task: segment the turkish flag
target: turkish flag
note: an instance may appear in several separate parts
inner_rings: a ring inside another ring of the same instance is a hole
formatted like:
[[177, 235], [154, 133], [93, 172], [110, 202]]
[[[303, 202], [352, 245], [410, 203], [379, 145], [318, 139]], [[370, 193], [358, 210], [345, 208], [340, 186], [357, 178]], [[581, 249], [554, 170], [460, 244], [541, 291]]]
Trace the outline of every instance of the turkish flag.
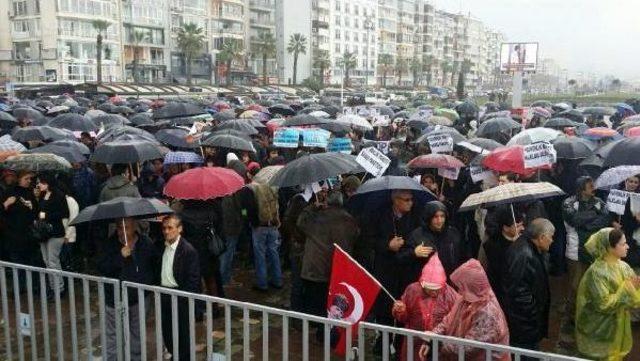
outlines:
[[[357, 335], [358, 323], [366, 318], [382, 287], [380, 283], [342, 249], [334, 243], [334, 248], [331, 277], [327, 302], [328, 318], [344, 320], [352, 324], [352, 340], [356, 339]], [[344, 356], [346, 352], [346, 329], [339, 327], [334, 327], [331, 331], [331, 346], [336, 354]]]

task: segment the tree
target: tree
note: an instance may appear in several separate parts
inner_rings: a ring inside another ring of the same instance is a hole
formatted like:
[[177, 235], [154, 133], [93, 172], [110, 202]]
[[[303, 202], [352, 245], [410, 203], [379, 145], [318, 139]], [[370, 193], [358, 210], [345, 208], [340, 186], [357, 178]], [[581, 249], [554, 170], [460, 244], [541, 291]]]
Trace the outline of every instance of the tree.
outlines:
[[412, 74], [413, 82], [413, 88], [416, 88], [419, 82], [419, 74], [423, 69], [423, 63], [421, 62], [419, 58], [415, 57], [411, 60], [410, 66], [410, 70]]
[[227, 70], [226, 75], [226, 85], [229, 85], [231, 82], [231, 71], [232, 61], [242, 59], [243, 49], [242, 44], [238, 41], [233, 39], [229, 39], [223, 44], [220, 52], [218, 56], [221, 61], [225, 62]]
[[200, 50], [204, 46], [205, 40], [204, 30], [194, 23], [187, 23], [178, 29], [177, 40], [177, 44], [183, 55], [185, 63], [187, 76], [187, 84], [192, 84], [192, 72], [191, 67], [193, 58]]
[[432, 73], [433, 61], [433, 56], [430, 55], [424, 58], [423, 70], [424, 68], [426, 71], [426, 85], [429, 86], [432, 80]]
[[611, 81], [611, 87], [616, 91], [620, 91], [621, 87], [621, 80], [616, 78]]
[[383, 81], [382, 86], [386, 88], [386, 81], [388, 72], [391, 68], [393, 65], [393, 56], [390, 54], [385, 54], [380, 54], [378, 60], [378, 64], [382, 67], [383, 75]]
[[305, 36], [299, 33], [294, 33], [296, 34], [292, 34], [289, 40], [287, 51], [294, 56], [293, 69], [293, 84], [295, 85], [297, 82], [297, 67], [298, 57], [300, 53], [306, 54], [307, 46], [307, 40]]
[[312, 90], [316, 92], [320, 92], [320, 91], [323, 87], [324, 86], [323, 81], [320, 77], [314, 76], [308, 78], [303, 80], [302, 83], [303, 86]]
[[398, 76], [398, 86], [402, 86], [402, 77], [404, 73], [408, 70], [408, 64], [406, 59], [398, 58], [397, 62], [396, 60], [395, 70]]
[[331, 61], [329, 57], [329, 55], [327, 51], [318, 51], [314, 60], [314, 67], [319, 69], [319, 76], [321, 83], [322, 86], [324, 86], [324, 81], [325, 73], [326, 69], [331, 67]]
[[440, 64], [442, 75], [442, 86], [445, 86], [446, 82], [446, 76], [451, 70], [452, 72], [452, 67], [450, 63], [449, 62], [445, 60]]
[[458, 61], [454, 61], [451, 70], [450, 68], [451, 77], [450, 81], [450, 85], [453, 86], [455, 82], [455, 76], [459, 70], [460, 64]]
[[275, 39], [270, 31], [266, 31], [259, 34], [258, 39], [257, 53], [262, 56], [262, 67], [263, 83], [264, 85], [268, 84], [267, 75], [267, 59], [276, 55], [276, 46]]
[[472, 64], [470, 60], [466, 59], [461, 63], [460, 68], [460, 72], [459, 74], [458, 81], [456, 89], [456, 93], [459, 100], [463, 100], [464, 98], [465, 92], [464, 87], [465, 89], [465, 77], [467, 73], [471, 70]]
[[350, 86], [350, 82], [349, 75], [350, 70], [356, 67], [357, 63], [357, 59], [355, 53], [351, 52], [345, 52], [340, 60], [339, 67], [343, 68], [344, 74], [344, 79], [343, 81], [346, 87]]
[[110, 23], [104, 20], [93, 20], [92, 23], [93, 28], [98, 32], [96, 38], [96, 67], [97, 83], [100, 84], [102, 83], [102, 60], [103, 42], [103, 38], [102, 33], [106, 31], [110, 25]]
[[568, 82], [568, 85], [571, 86], [575, 86], [577, 83], [578, 82], [574, 79], [570, 79]]
[[149, 34], [142, 31], [134, 31], [132, 34], [132, 41], [134, 45], [133, 50], [132, 73], [133, 78], [136, 83], [140, 82], [139, 79], [138, 69], [139, 59], [139, 44], [144, 41], [148, 39]]

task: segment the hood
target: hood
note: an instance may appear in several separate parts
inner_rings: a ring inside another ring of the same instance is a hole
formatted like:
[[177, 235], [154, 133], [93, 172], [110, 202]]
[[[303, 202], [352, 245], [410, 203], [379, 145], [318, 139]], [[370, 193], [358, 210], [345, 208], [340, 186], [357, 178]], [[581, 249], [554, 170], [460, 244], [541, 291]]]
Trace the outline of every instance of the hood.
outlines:
[[423, 268], [419, 281], [421, 283], [427, 283], [429, 288], [434, 289], [439, 289], [443, 288], [446, 284], [447, 279], [446, 274], [441, 262], [437, 253], [433, 254]]
[[433, 218], [437, 211], [443, 211], [448, 219], [448, 214], [446, 206], [442, 202], [438, 201], [431, 201], [426, 203], [423, 209], [422, 214], [422, 219], [426, 224]]
[[492, 296], [493, 292], [483, 267], [477, 260], [471, 259], [455, 270], [451, 275], [451, 280], [458, 290], [459, 293], [465, 301], [472, 303], [485, 300]]
[[595, 233], [590, 236], [585, 244], [585, 248], [587, 252], [593, 256], [594, 258], [599, 259], [603, 257], [607, 254], [609, 246], [609, 234], [614, 228], [608, 227], [602, 229]]
[[106, 188], [111, 189], [116, 189], [121, 188], [131, 183], [130, 180], [123, 175], [115, 175], [117, 176], [113, 176], [106, 181], [105, 186]]
[[577, 179], [576, 184], [576, 192], [579, 196], [583, 190], [588, 182], [593, 180], [591, 177], [587, 176], [581, 176]]

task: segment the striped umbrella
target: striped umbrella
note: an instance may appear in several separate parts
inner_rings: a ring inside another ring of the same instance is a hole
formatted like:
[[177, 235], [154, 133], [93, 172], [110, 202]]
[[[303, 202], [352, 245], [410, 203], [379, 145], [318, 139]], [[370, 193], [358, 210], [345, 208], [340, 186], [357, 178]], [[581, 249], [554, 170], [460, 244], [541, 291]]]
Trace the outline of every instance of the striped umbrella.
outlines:
[[537, 183], [511, 183], [500, 185], [485, 191], [478, 193], [471, 194], [462, 204], [459, 210], [462, 212], [471, 210], [482, 207], [483, 208], [528, 201], [531, 201], [549, 197], [560, 196], [565, 194], [559, 187], [547, 182], [539, 182]]
[[597, 179], [595, 183], [596, 188], [610, 188], [617, 185], [621, 183], [631, 176], [635, 176], [640, 174], [640, 166], [623, 165], [608, 169], [600, 175]]

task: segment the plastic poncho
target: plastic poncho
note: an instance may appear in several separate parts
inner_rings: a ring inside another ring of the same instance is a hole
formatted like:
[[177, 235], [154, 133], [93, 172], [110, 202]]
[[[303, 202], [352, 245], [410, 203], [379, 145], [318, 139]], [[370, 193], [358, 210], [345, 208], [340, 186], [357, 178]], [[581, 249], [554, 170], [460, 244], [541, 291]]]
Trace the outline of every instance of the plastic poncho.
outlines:
[[[432, 330], [435, 325], [439, 324], [452, 308], [459, 296], [453, 288], [446, 283], [446, 274], [437, 254], [434, 254], [424, 266], [419, 281], [411, 284], [406, 288], [400, 300], [405, 304], [406, 312], [393, 312], [393, 316], [407, 328], [415, 330], [426, 331]], [[431, 288], [440, 287], [435, 297], [430, 296], [425, 293], [422, 287], [422, 283], [427, 283]], [[400, 360], [407, 360], [407, 347], [405, 339], [402, 346]], [[419, 342], [414, 342], [414, 360], [419, 360], [418, 353], [421, 343]]]
[[[439, 325], [432, 329], [434, 333], [488, 343], [504, 345], [509, 345], [509, 334], [507, 322], [503, 312], [490, 285], [484, 269], [477, 260], [471, 259], [454, 271], [450, 278], [458, 290], [460, 296], [450, 312]], [[487, 357], [485, 350], [468, 346], [464, 348], [464, 359], [470, 361], [486, 361]], [[449, 344], [444, 344], [440, 346], [441, 360], [458, 360], [459, 349], [457, 345]], [[492, 352], [489, 359], [494, 360], [507, 361], [511, 359], [510, 353]]]
[[583, 276], [578, 289], [576, 312], [576, 338], [578, 349], [584, 356], [595, 359], [606, 360], [622, 360], [630, 351], [632, 347], [632, 336], [630, 316], [630, 309], [640, 307], [640, 289], [636, 289], [630, 280], [636, 275], [631, 267], [626, 263], [620, 260], [613, 262], [605, 261], [604, 256], [608, 253], [609, 243], [609, 234], [613, 228], [605, 228], [591, 235], [584, 248], [596, 259]]

